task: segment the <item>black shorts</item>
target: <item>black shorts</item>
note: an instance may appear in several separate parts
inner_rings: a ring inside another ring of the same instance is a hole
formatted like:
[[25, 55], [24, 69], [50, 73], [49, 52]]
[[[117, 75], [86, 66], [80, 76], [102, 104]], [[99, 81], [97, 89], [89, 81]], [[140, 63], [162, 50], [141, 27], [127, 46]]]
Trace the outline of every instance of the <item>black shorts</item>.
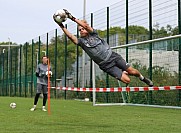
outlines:
[[122, 58], [122, 56], [114, 52], [113, 52], [109, 59], [103, 64], [99, 65], [100, 69], [107, 73], [113, 77], [114, 77], [120, 80], [122, 76], [122, 72], [125, 71], [127, 71], [125, 70], [131, 66]]

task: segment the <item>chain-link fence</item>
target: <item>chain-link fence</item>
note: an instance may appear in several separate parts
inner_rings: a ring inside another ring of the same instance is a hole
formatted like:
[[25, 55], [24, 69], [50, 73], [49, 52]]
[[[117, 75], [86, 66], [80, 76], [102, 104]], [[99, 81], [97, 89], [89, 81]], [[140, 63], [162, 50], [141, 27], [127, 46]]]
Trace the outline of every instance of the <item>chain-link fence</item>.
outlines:
[[[0, 71], [1, 79], [0, 96], [12, 96], [31, 97], [34, 95], [36, 87], [36, 80], [35, 71], [37, 64], [41, 62], [41, 57], [46, 54], [50, 59], [53, 72], [53, 76], [51, 80], [51, 86], [88, 87], [92, 87], [92, 64], [89, 57], [86, 54], [84, 62], [82, 59], [82, 49], [75, 45], [64, 35], [62, 31], [58, 28], [31, 40], [17, 47], [9, 46], [11, 47], [0, 47], [1, 55], [0, 64], [1, 62], [1, 67]], [[180, 16], [181, 12], [180, 7], [180, 1], [170, 0], [161, 1], [153, 0], [130, 0], [132, 1], [123, 0], [108, 7], [99, 10], [93, 13], [85, 15], [85, 18], [90, 25], [97, 30], [101, 38], [108, 42], [111, 47], [137, 42], [179, 34], [181, 33], [181, 20]], [[51, 93], [52, 97], [58, 98], [60, 97], [67, 99], [76, 98], [91, 97], [92, 94], [80, 92], [69, 92], [51, 89]], [[153, 47], [160, 47], [158, 51], [180, 51], [180, 43], [176, 45], [174, 44], [167, 47], [163, 47], [162, 44], [151, 47], [149, 46], [143, 50], [153, 49], [149, 51], [151, 55], [155, 52]], [[104, 80], [101, 79], [97, 79], [97, 87], [103, 87], [118, 86], [117, 82], [114, 84], [108, 75]], [[68, 30], [74, 35], [79, 37], [79, 34], [76, 23], [71, 22], [71, 23], [66, 24]], [[169, 64], [169, 70], [177, 68], [176, 72], [180, 78], [180, 54], [173, 57], [178, 56], [179, 64]], [[157, 76], [152, 74], [153, 72], [152, 66], [149, 66], [149, 68], [145, 73], [149, 78], [154, 80]], [[154, 64], [158, 64], [167, 62], [159, 55], [158, 59], [152, 61], [152, 57], [148, 59]], [[133, 51], [126, 50], [125, 57], [126, 61], [130, 61], [129, 55], [134, 52], [134, 48]], [[156, 85], [164, 85], [166, 82], [162, 82]], [[180, 85], [181, 81], [180, 80], [174, 84]], [[135, 53], [140, 53], [140, 51], [135, 51]], [[135, 61], [133, 56], [131, 61]]]

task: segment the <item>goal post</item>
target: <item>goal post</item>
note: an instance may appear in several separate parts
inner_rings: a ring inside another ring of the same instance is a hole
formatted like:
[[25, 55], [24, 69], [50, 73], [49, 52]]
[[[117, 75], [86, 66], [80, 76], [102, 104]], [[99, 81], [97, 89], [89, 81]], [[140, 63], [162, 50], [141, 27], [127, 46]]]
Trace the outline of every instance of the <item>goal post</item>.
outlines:
[[[179, 57], [180, 59], [179, 48], [181, 35], [172, 36], [166, 37], [150, 40], [128, 44], [114, 47], [111, 47], [113, 51], [114, 51], [121, 55], [125, 60], [128, 55], [128, 63], [132, 66], [140, 71], [144, 76], [152, 79], [154, 83], [155, 88], [148, 87], [148, 89], [143, 91], [144, 85], [146, 88], [146, 84], [142, 83], [137, 77], [130, 76], [131, 80], [129, 86], [134, 88], [138, 91], [114, 91], [116, 92], [111, 91], [103, 92], [93, 91], [93, 106], [116, 105], [120, 105], [143, 106], [155, 107], [172, 108], [181, 108], [181, 100], [179, 82], [178, 78], [180, 74], [179, 69]], [[101, 88], [106, 86], [106, 74], [101, 70], [99, 68], [94, 62], [93, 64], [93, 88]], [[126, 88], [125, 84], [109, 76], [109, 80], [108, 83], [110, 88]], [[152, 56], [152, 61], [149, 60], [149, 56]], [[149, 70], [152, 69], [151, 75]]]

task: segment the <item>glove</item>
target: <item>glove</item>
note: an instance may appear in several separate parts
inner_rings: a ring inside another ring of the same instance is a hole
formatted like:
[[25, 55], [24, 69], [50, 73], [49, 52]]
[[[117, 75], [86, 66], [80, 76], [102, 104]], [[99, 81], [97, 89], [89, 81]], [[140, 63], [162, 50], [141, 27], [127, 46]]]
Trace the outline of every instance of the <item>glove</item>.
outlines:
[[65, 9], [63, 9], [67, 15], [69, 19], [72, 19], [70, 20], [75, 21], [76, 18], [75, 17], [70, 14], [72, 13], [70, 13]]
[[[63, 26], [62, 22], [58, 22], [56, 19], [56, 15], [54, 13], [53, 17], [54, 21], [62, 28], [64, 28], [64, 24]], [[64, 19], [63, 23], [65, 21]]]
[[48, 76], [48, 72], [49, 72], [51, 78], [52, 74], [52, 71], [48, 71], [46, 71], [46, 75]]
[[36, 77], [40, 77], [40, 74], [36, 72]]

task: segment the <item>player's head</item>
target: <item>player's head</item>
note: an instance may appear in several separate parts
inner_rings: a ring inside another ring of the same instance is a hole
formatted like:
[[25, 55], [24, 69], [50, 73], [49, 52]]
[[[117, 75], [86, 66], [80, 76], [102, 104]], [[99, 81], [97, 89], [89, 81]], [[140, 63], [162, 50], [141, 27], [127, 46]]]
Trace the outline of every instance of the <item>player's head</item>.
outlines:
[[[78, 29], [80, 33], [81, 38], [82, 37], [85, 37], [89, 34], [82, 26], [78, 25]], [[83, 22], [87, 24], [87, 21], [85, 20], [80, 20]]]
[[42, 62], [43, 64], [47, 64], [48, 58], [47, 56], [42, 56]]

